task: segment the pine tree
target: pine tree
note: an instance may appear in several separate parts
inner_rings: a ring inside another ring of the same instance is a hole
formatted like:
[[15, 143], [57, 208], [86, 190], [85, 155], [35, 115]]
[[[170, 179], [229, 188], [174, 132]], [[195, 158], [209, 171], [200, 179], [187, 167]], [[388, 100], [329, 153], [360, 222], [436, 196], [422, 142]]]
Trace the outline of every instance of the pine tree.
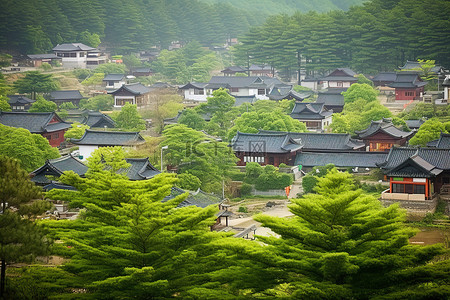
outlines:
[[34, 222], [34, 217], [48, 210], [52, 206], [49, 202], [42, 200], [38, 200], [41, 196], [41, 189], [35, 186], [29, 179], [28, 173], [24, 170], [20, 168], [18, 161], [4, 156], [0, 156], [0, 199], [1, 203], [0, 226], [0, 250], [1, 268], [0, 297], [5, 296], [5, 290], [6, 270], [7, 264], [23, 261], [30, 261], [36, 255], [43, 255], [46, 251], [46, 241], [41, 230]]

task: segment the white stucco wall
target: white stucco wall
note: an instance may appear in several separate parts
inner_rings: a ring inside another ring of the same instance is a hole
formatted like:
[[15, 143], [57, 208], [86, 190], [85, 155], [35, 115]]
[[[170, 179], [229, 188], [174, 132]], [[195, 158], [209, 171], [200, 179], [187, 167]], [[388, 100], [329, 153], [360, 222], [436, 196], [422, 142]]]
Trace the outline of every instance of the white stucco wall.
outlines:
[[79, 150], [80, 156], [84, 157], [82, 159], [83, 161], [87, 159], [87, 158], [91, 156], [91, 153], [97, 149], [98, 149], [98, 146], [90, 145], [81, 145], [79, 146]]

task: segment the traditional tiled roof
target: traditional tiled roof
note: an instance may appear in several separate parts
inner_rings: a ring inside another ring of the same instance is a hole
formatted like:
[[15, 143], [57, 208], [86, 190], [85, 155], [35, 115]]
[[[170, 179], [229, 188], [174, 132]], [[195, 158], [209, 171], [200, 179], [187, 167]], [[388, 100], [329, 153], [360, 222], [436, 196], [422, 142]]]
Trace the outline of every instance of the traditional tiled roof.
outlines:
[[428, 143], [427, 144], [428, 147], [432, 147], [444, 149], [450, 149], [450, 134], [447, 134], [441, 133], [440, 138], [436, 140], [434, 140]]
[[370, 168], [374, 168], [381, 162], [385, 161], [387, 155], [386, 153], [372, 152], [364, 152], [359, 151], [355, 152], [333, 152], [329, 153], [311, 152], [303, 152], [296, 154], [295, 165], [301, 165], [305, 167], [324, 166], [328, 164], [333, 164], [338, 167], [351, 167]]
[[394, 168], [401, 164], [409, 158], [416, 155], [437, 168], [444, 170], [450, 170], [450, 149], [424, 148], [397, 147], [396, 147], [391, 148], [385, 161], [379, 165], [382, 169], [389, 170]]
[[320, 120], [332, 115], [332, 111], [328, 111], [324, 108], [324, 104], [322, 103], [314, 103], [296, 102], [294, 107], [290, 115], [291, 117], [295, 119], [306, 120]]
[[267, 65], [259, 65], [253, 64], [247, 69], [250, 71], [262, 71], [262, 70], [266, 71], [270, 71], [272, 70], [271, 66]]
[[34, 103], [37, 100], [33, 100], [28, 98], [24, 95], [8, 95], [9, 100], [8, 103], [12, 105], [17, 104], [25, 105]]
[[209, 84], [205, 83], [190, 82], [184, 85], [179, 87], [179, 89], [192, 89], [190, 88], [199, 89], [203, 89]]
[[125, 75], [123, 74], [108, 74], [104, 76], [103, 81], [120, 81], [124, 79], [125, 77]]
[[[405, 70], [413, 70], [416, 69], [418, 73], [420, 68], [420, 63], [417, 61], [407, 61], [404, 66], [400, 67], [400, 69]], [[443, 69], [441, 66], [437, 65], [435, 65], [432, 69], [431, 67], [431, 72], [432, 72], [436, 73]]]
[[79, 90], [64, 90], [62, 91], [54, 91], [50, 92], [49, 96], [50, 100], [79, 100], [84, 98], [81, 94]]
[[426, 82], [421, 81], [419, 75], [415, 73], [401, 72], [403, 73], [398, 73], [396, 74], [396, 78], [394, 82], [388, 85], [389, 87], [398, 88], [416, 88], [424, 86], [428, 83]]
[[55, 182], [51, 182], [51, 183], [44, 186], [43, 187], [44, 190], [48, 192], [49, 191], [53, 189], [71, 190], [76, 191], [76, 188], [72, 186], [62, 184]]
[[355, 72], [348, 68], [337, 68], [328, 75], [322, 78], [321, 80], [324, 81], [350, 81], [354, 82], [358, 81], [358, 78], [354, 77], [356, 74]]
[[382, 120], [372, 121], [368, 128], [360, 131], [355, 131], [355, 132], [361, 140], [369, 137], [379, 132], [383, 132], [393, 137], [398, 138], [406, 138], [411, 136], [415, 133], [413, 131], [409, 132], [404, 131], [399, 129], [392, 124], [392, 120], [388, 118], [383, 118]]
[[54, 54], [29, 54], [31, 55], [27, 55], [30, 59], [34, 60], [43, 59], [61, 59], [61, 57], [59, 57]]
[[168, 88], [173, 88], [173, 86], [171, 84], [163, 82], [157, 82], [150, 86], [151, 89]]
[[319, 92], [318, 95], [318, 99], [317, 97], [316, 103], [322, 103], [326, 105], [324, 106], [344, 106], [344, 97], [341, 93], [347, 90], [345, 89], [341, 89], [337, 88], [335, 89], [331, 89], [323, 92]]
[[[23, 128], [28, 130], [32, 133], [37, 133], [52, 132], [56, 131], [71, 128], [70, 124], [66, 123], [59, 118], [56, 113], [52, 112], [35, 113], [25, 112], [4, 112], [0, 111], [0, 123], [7, 126], [19, 128]], [[54, 118], [60, 122], [57, 123], [48, 123]]]
[[[248, 76], [244, 77], [228, 76], [213, 76], [208, 84], [215, 85], [219, 84], [222, 85], [228, 85], [232, 88], [246, 88], [250, 87], [257, 88], [268, 88], [272, 87], [276, 84], [282, 84], [282, 82], [275, 78], [264, 76]], [[206, 87], [209, 88], [209, 85]]]
[[125, 90], [135, 95], [145, 94], [149, 92], [150, 92], [150, 88], [149, 88], [145, 86], [140, 83], [134, 83], [132, 84], [127, 84], [123, 85], [118, 89], [114, 91], [108, 92], [108, 94], [115, 94], [120, 91], [123, 90]]
[[411, 177], [418, 178], [416, 177], [425, 178], [433, 177], [440, 174], [443, 170], [438, 168], [435, 166], [429, 163], [423, 159], [416, 153], [408, 158], [402, 163], [395, 167], [389, 170], [386, 174], [391, 177]]
[[394, 82], [396, 78], [396, 73], [394, 72], [381, 72], [371, 79], [374, 82]]
[[248, 71], [246, 69], [239, 66], [232, 66], [228, 67], [221, 71], [221, 72], [225, 73], [230, 72], [244, 72]]
[[84, 135], [79, 139], [71, 139], [71, 142], [78, 145], [84, 145], [119, 146], [130, 146], [144, 143], [145, 141], [139, 133], [140, 132], [131, 132], [109, 131], [100, 131], [86, 130]]
[[95, 127], [102, 127], [106, 126], [109, 128], [114, 128], [115, 126], [115, 122], [108, 116], [100, 112], [91, 111], [87, 113], [87, 115], [86, 119], [82, 123], [87, 125], [92, 128]]
[[245, 133], [237, 132], [236, 136], [232, 138], [230, 145], [234, 151], [238, 152], [257, 153], [287, 153], [294, 152], [302, 148], [300, 144], [290, 137], [288, 133], [284, 133], [274, 134], [273, 133], [267, 134], [260, 133], [260, 134]]
[[362, 149], [366, 146], [363, 141], [352, 139], [349, 134], [318, 133], [307, 133], [285, 132], [270, 131], [264, 130], [260, 130], [258, 134], [277, 134], [286, 133], [294, 140], [299, 144], [302, 145], [302, 151], [313, 151], [317, 150], [324, 151], [345, 151]]
[[149, 179], [161, 173], [158, 169], [157, 169], [149, 162], [148, 158], [126, 158], [126, 162], [130, 164], [130, 167], [125, 170], [120, 170], [119, 173], [126, 173], [127, 177], [131, 180], [140, 180]]
[[[190, 206], [196, 206], [202, 208], [212, 205], [217, 205], [223, 202], [221, 199], [213, 194], [205, 193], [199, 189], [194, 192], [189, 192], [188, 197], [177, 206], [178, 208]], [[172, 187], [170, 195], [165, 197], [162, 202], [168, 201], [180, 195], [185, 193], [186, 191], [176, 187]]]
[[53, 182], [45, 176], [49, 175], [59, 177], [65, 171], [72, 171], [81, 176], [84, 176], [88, 169], [89, 168], [76, 158], [70, 155], [67, 155], [57, 159], [47, 160], [44, 165], [30, 173], [34, 175], [30, 180], [39, 184], [47, 184]]
[[147, 67], [136, 67], [138, 68], [133, 68], [132, 71], [134, 73], [151, 73], [154, 71], [151, 68]]
[[293, 90], [291, 86], [285, 86], [287, 87], [283, 87], [277, 88], [279, 87], [274, 87], [270, 93], [268, 94], [270, 100], [276, 100], [276, 101], [280, 100], [287, 99], [291, 100], [294, 99], [298, 101], [301, 101], [311, 96], [312, 92], [304, 92], [300, 93]]
[[96, 50], [96, 48], [93, 48], [88, 46], [81, 43], [68, 43], [64, 44], [59, 44], [51, 50], [56, 51], [87, 51]]
[[422, 119], [418, 119], [420, 120], [405, 120], [406, 125], [411, 129], [417, 129], [426, 121]]
[[255, 95], [251, 95], [253, 96], [232, 96], [235, 98], [235, 102], [234, 106], [236, 107], [241, 105], [245, 103], [253, 104], [253, 103], [257, 101], [257, 99]]

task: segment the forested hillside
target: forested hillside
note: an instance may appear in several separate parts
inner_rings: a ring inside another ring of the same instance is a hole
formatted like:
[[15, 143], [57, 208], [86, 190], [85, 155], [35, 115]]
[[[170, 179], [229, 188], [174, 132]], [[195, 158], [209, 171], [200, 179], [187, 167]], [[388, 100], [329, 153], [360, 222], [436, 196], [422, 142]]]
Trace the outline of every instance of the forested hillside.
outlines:
[[406, 60], [431, 59], [446, 67], [450, 67], [450, 56], [448, 50], [448, 41], [450, 41], [450, 2], [446, 0], [426, 0], [422, 1], [410, 0], [372, 0], [361, 6], [352, 7], [349, 11], [334, 11], [326, 13], [296, 13], [292, 16], [282, 15], [270, 17], [263, 25], [251, 28], [250, 32], [240, 39], [243, 44], [238, 46], [235, 57], [238, 63], [265, 63], [273, 66], [289, 75], [301, 68], [305, 68], [310, 73], [314, 72], [320, 74], [337, 67], [351, 67], [356, 71], [368, 73], [385, 70], [393, 70], [404, 64]]
[[249, 26], [264, 21], [254, 15], [249, 13], [245, 15], [238, 10], [226, 4], [218, 4], [210, 5], [194, 0], [163, 0], [157, 1], [149, 0], [4, 0], [0, 2], [0, 51], [18, 51], [24, 53], [38, 53], [47, 51], [57, 44], [65, 42], [77, 42], [81, 33], [87, 30], [91, 34], [98, 34], [103, 42], [114, 48], [116, 52], [123, 53], [128, 51], [145, 49], [154, 45], [159, 45], [163, 48], [167, 48], [171, 41], [177, 40], [184, 41], [196, 40], [205, 45], [218, 44], [223, 44], [228, 36], [234, 37], [247, 31]]
[[290, 14], [296, 10], [306, 12], [311, 10], [314, 11], [323, 12], [340, 9], [344, 10], [348, 10], [349, 7], [355, 5], [360, 5], [367, 0], [244, 0], [200, 0], [209, 3], [226, 3], [231, 5], [236, 8], [256, 14], [271, 15], [277, 13], [286, 13]]

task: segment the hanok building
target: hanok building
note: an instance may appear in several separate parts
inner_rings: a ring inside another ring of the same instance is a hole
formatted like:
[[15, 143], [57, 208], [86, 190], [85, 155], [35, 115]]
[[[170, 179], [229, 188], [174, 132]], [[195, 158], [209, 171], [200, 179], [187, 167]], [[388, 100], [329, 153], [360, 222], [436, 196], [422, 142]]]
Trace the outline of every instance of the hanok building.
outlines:
[[313, 94], [310, 92], [304, 92], [300, 93], [293, 90], [291, 86], [274, 86], [274, 87], [270, 92], [268, 95], [269, 99], [272, 100], [277, 101], [285, 99], [290, 100], [302, 101], [307, 98], [311, 96]]
[[247, 69], [239, 66], [230, 66], [221, 71], [223, 74], [224, 72], [224, 76], [235, 76], [237, 72], [238, 73], [247, 73]]
[[44, 186], [50, 184], [56, 180], [66, 171], [72, 171], [83, 177], [88, 170], [88, 167], [75, 157], [71, 155], [67, 155], [59, 158], [45, 161], [45, 164], [32, 172], [31, 173], [31, 181], [35, 182], [37, 185]]
[[424, 86], [428, 83], [422, 81], [417, 73], [409, 73], [403, 72], [405, 73], [397, 73], [396, 78], [394, 82], [388, 85], [390, 87], [395, 88], [395, 100], [419, 100], [423, 96], [424, 90]]
[[144, 138], [137, 132], [130, 132], [108, 131], [100, 131], [86, 130], [84, 135], [79, 139], [71, 139], [71, 142], [79, 146], [79, 150], [81, 159], [86, 159], [91, 156], [91, 153], [95, 150], [101, 147], [115, 146], [130, 147], [135, 147], [145, 142]]
[[383, 87], [388, 86], [388, 85], [393, 83], [396, 79], [396, 73], [394, 72], [381, 72], [371, 79], [375, 87]]
[[125, 105], [125, 103], [135, 104], [139, 107], [146, 106], [144, 105], [149, 105], [150, 99], [150, 89], [147, 87], [139, 83], [132, 84], [127, 84], [122, 86], [116, 90], [107, 93], [113, 95], [114, 99], [114, 107], [121, 107]]
[[418, 130], [422, 124], [426, 122], [426, 120], [422, 119], [417, 119], [415, 120], [405, 120], [406, 125], [412, 130]]
[[134, 68], [131, 70], [131, 74], [134, 76], [138, 77], [143, 76], [150, 76], [154, 74], [154, 72], [151, 68], [147, 67], [137, 67], [139, 68]]
[[322, 78], [321, 79], [323, 86], [323, 88], [349, 88], [352, 84], [357, 82], [358, 78], [355, 77], [356, 73], [350, 69], [346, 68], [338, 68], [333, 71], [328, 75]]
[[0, 123], [7, 126], [26, 129], [35, 134], [39, 134], [48, 139], [49, 143], [52, 147], [58, 147], [64, 140], [64, 134], [67, 129], [71, 127], [71, 125], [65, 122], [54, 112], [31, 113], [27, 112], [0, 112]]
[[[421, 69], [421, 64], [417, 61], [411, 61], [407, 60], [404, 66], [400, 67], [401, 70], [404, 71], [420, 73], [422, 72]], [[443, 67], [438, 65], [436, 65], [432, 68], [431, 68], [430, 72], [437, 74], [440, 73], [444, 73], [445, 71]]]
[[367, 169], [378, 169], [378, 165], [384, 162], [388, 153], [378, 152], [349, 151], [347, 152], [338, 151], [326, 152], [309, 152], [303, 151], [298, 153], [295, 160], [295, 165], [302, 166], [302, 170], [307, 172], [313, 169], [313, 167], [320, 166], [325, 166], [329, 164], [333, 164], [338, 168], [343, 169], [352, 168], [353, 172], [367, 171]]
[[267, 164], [277, 166], [282, 163], [289, 165], [293, 165], [296, 154], [302, 147], [302, 145], [293, 139], [288, 133], [282, 132], [278, 134], [268, 133], [270, 134], [254, 134], [237, 132], [236, 136], [231, 141], [230, 146], [240, 160], [238, 163], [239, 166], [245, 166], [247, 162], [256, 162], [266, 166]]
[[271, 66], [267, 65], [259, 65], [253, 64], [248, 68], [249, 76], [261, 76], [274, 77], [274, 71], [275, 71]]
[[428, 143], [427, 144], [428, 147], [431, 147], [443, 149], [450, 149], [450, 134], [447, 134], [441, 133], [440, 138], [436, 140], [434, 140]]
[[52, 64], [52, 63], [57, 61], [61, 62], [62, 58], [54, 54], [31, 54], [33, 55], [28, 55], [29, 60], [30, 60], [33, 67], [41, 67], [43, 63], [45, 63]]
[[438, 193], [442, 197], [449, 197], [450, 183], [450, 149], [422, 148], [407, 148], [397, 147], [391, 149], [385, 161], [380, 166], [386, 175], [390, 184], [390, 188], [381, 194], [381, 201], [388, 205], [394, 202], [399, 202], [401, 206], [411, 210], [422, 210], [426, 213], [435, 211]]
[[91, 128], [115, 128], [116, 124], [110, 117], [102, 113], [97, 111], [81, 110], [68, 110], [68, 117], [66, 118], [66, 122], [76, 123], [75, 122], [82, 124], [87, 125]]
[[107, 91], [108, 90], [114, 90], [118, 89], [127, 83], [126, 80], [126, 76], [123, 74], [106, 74], [102, 81]]
[[25, 95], [8, 95], [9, 100], [8, 102], [11, 107], [12, 112], [13, 111], [28, 111], [28, 110], [35, 101], [26, 97]]
[[342, 112], [345, 103], [344, 101], [344, 97], [341, 93], [347, 90], [345, 89], [334, 88], [326, 91], [320, 92], [319, 91], [318, 96], [316, 102], [317, 103], [323, 103], [326, 110], [332, 110], [334, 114], [335, 113], [339, 113]]
[[307, 128], [310, 130], [319, 131], [324, 131], [325, 127], [330, 125], [332, 121], [333, 110], [326, 110], [323, 103], [314, 103], [296, 102], [294, 107], [290, 115], [293, 118], [305, 123]]
[[205, 102], [207, 101], [207, 97], [205, 89], [205, 87], [209, 84], [205, 83], [201, 83], [191, 82], [179, 87], [179, 89], [182, 93], [185, 100], [196, 102]]
[[359, 139], [363, 140], [368, 148], [368, 151], [387, 151], [395, 145], [400, 146], [404, 146], [410, 138], [414, 135], [415, 131], [407, 132], [402, 130], [394, 126], [391, 119], [387, 118], [383, 118], [382, 120], [372, 121], [368, 128], [364, 130], [354, 132], [358, 135]]
[[76, 106], [78, 107], [80, 102], [80, 100], [84, 98], [81, 94], [79, 90], [65, 90], [63, 91], [54, 91], [50, 92], [48, 99], [49, 100], [56, 103], [59, 106], [64, 103], [66, 103], [70, 102]]
[[101, 64], [106, 63], [106, 56], [105, 56], [95, 48], [90, 47], [81, 43], [68, 43], [66, 44], [59, 44], [55, 47], [53, 49], [56, 55], [62, 59], [63, 68], [71, 69], [78, 68], [88, 68], [86, 67], [94, 68]]

